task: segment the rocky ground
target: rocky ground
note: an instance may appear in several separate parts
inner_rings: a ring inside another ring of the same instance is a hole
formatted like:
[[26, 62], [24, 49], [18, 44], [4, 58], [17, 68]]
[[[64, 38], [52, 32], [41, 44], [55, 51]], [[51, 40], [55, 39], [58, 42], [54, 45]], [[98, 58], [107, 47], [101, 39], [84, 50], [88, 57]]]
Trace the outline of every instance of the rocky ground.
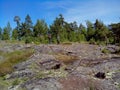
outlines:
[[[16, 50], [22, 50], [27, 48], [31, 48], [34, 49], [34, 54], [28, 58], [29, 59], [25, 61], [15, 65], [13, 68], [14, 68], [14, 72], [11, 73], [4, 76], [0, 77], [0, 90], [119, 90], [120, 88], [120, 55], [115, 53], [120, 49], [120, 47], [113, 45], [102, 46], [100, 45], [80, 44], [79, 43], [69, 44], [53, 45], [55, 44], [47, 45], [38, 45], [30, 44], [24, 45], [26, 44], [21, 44], [15, 43], [17, 44], [2, 42], [0, 44], [0, 52], [6, 52], [4, 53], [13, 52]], [[0, 62], [3, 62], [5, 57], [3, 57], [0, 53]]]

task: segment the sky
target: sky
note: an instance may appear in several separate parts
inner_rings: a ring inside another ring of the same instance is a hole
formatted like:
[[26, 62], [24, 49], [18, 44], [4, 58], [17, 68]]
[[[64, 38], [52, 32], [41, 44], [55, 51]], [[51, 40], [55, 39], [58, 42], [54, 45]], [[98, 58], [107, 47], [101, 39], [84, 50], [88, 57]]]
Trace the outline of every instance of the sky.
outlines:
[[33, 24], [35, 24], [37, 19], [41, 19], [45, 20], [48, 25], [51, 25], [55, 19], [60, 14], [62, 14], [67, 22], [71, 22], [75, 21], [79, 24], [78, 25], [81, 23], [85, 25], [86, 20], [90, 20], [93, 24], [97, 18], [98, 19], [102, 21], [107, 25], [111, 24], [112, 23], [116, 23], [120, 22], [120, 0], [0, 0], [0, 27], [4, 28], [7, 24], [9, 21], [13, 29], [14, 28], [16, 27], [16, 23], [14, 22], [14, 18], [15, 16], [19, 16], [21, 18], [21, 22], [24, 22], [25, 20], [26, 15], [29, 14], [33, 22]]

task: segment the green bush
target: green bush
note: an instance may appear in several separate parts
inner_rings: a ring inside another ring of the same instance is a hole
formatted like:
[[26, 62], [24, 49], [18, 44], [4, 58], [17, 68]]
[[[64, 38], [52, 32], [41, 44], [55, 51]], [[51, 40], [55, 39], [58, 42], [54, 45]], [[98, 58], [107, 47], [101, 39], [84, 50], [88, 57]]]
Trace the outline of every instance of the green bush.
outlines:
[[97, 45], [101, 45], [105, 46], [107, 44], [103, 41], [97, 41], [96, 43]]
[[107, 49], [105, 47], [102, 51], [102, 53], [105, 53], [106, 54], [111, 52]]
[[33, 42], [33, 37], [26, 37], [25, 40], [25, 44], [27, 44]]
[[13, 86], [15, 86], [19, 84], [20, 82], [20, 81], [17, 77], [12, 83]]
[[96, 39], [92, 38], [89, 40], [89, 44], [96, 44], [95, 40]]

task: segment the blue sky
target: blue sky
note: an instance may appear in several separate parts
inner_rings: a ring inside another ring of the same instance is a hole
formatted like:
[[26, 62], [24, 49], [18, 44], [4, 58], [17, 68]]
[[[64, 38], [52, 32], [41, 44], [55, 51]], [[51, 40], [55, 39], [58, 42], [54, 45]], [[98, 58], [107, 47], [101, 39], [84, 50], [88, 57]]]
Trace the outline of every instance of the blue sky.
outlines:
[[47, 23], [49, 26], [53, 21], [60, 13], [63, 14], [64, 17], [67, 22], [70, 22], [77, 21], [78, 24], [83, 23], [85, 26], [85, 21], [88, 20], [95, 22], [95, 19], [98, 19], [102, 21], [107, 25], [113, 23], [120, 22], [120, 0], [0, 0], [0, 27], [2, 27], [6, 26], [7, 22], [9, 21], [13, 29], [16, 25], [16, 24], [13, 20], [14, 16], [20, 16], [21, 20], [21, 22], [24, 22], [24, 20], [27, 14], [29, 14], [30, 15], [33, 22], [33, 24], [35, 24], [37, 19], [44, 19]]

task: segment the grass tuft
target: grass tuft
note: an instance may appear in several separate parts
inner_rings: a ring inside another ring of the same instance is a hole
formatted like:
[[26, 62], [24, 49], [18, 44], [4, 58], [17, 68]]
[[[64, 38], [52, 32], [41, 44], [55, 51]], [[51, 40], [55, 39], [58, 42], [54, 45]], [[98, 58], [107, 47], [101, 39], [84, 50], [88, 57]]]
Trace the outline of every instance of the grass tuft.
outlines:
[[25, 50], [20, 50], [8, 53], [4, 54], [5, 58], [5, 60], [4, 61], [0, 63], [0, 76], [2, 76], [12, 72], [14, 70], [13, 67], [15, 64], [22, 62], [26, 60], [27, 60], [28, 56], [29, 57], [34, 53], [33, 49], [27, 49]]

